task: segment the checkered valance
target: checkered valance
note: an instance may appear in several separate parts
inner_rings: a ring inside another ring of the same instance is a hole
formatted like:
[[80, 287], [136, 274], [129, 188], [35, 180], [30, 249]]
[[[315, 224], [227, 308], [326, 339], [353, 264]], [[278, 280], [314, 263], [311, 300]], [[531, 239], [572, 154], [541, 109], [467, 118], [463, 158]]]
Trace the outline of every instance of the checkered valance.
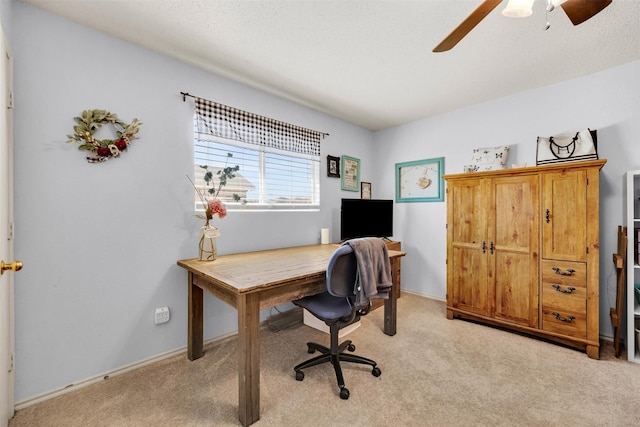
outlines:
[[204, 99], [195, 97], [196, 129], [199, 135], [205, 139], [209, 137], [217, 137], [253, 145], [267, 151], [296, 153], [298, 155], [320, 159], [320, 140], [324, 133], [300, 127], [248, 112]]

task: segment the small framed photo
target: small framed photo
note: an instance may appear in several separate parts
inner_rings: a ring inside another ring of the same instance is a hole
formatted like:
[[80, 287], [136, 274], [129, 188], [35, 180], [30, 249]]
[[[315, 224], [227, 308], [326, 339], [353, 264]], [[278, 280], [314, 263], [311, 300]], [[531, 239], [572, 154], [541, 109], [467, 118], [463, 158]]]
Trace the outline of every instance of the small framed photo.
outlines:
[[327, 176], [330, 177], [340, 178], [340, 158], [329, 155], [327, 157]]
[[342, 165], [341, 188], [342, 190], [353, 191], [360, 191], [360, 159], [354, 158], [349, 156], [343, 155], [342, 158]]
[[396, 163], [396, 202], [438, 202], [444, 200], [444, 180], [441, 178], [444, 173], [444, 157], [428, 159], [400, 163]]
[[371, 191], [371, 183], [369, 182], [361, 182], [361, 199], [371, 199], [372, 192]]

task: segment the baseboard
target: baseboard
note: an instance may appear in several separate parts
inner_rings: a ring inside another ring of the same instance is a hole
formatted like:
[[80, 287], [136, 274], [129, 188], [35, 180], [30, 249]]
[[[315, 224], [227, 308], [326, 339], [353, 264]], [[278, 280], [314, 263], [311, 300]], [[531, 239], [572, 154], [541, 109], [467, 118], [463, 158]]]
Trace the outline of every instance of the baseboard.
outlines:
[[[108, 379], [161, 361], [187, 352], [187, 346], [179, 348], [147, 358], [102, 374], [73, 383], [61, 388], [38, 395], [15, 403], [14, 408], [17, 411], [45, 401], [71, 392]], [[204, 341], [205, 346], [209, 344], [222, 341], [226, 339], [237, 335], [237, 332], [233, 332]]]
[[405, 289], [401, 289], [401, 293], [407, 293], [435, 300], [439, 301], [446, 302], [446, 298], [439, 297], [434, 295], [426, 294], [414, 291]]

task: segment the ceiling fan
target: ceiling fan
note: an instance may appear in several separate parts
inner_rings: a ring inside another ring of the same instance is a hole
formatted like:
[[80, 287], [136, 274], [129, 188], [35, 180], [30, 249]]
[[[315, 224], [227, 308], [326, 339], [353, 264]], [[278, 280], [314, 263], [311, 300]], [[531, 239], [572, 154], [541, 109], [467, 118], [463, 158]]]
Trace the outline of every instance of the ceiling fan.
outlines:
[[[477, 25], [495, 8], [504, 0], [485, 0], [437, 46], [433, 50], [433, 52], [442, 52], [450, 50], [459, 42]], [[574, 26], [578, 25], [596, 15], [610, 4], [613, 0], [567, 0], [563, 2], [560, 0], [547, 0], [547, 12], [553, 11], [555, 5], [560, 5], [571, 21]], [[531, 14], [531, 5], [534, 0], [509, 0], [507, 7], [503, 13], [508, 16], [527, 16]], [[515, 9], [518, 3], [525, 3], [524, 8], [525, 14], [518, 13], [517, 10], [521, 11], [524, 9]], [[516, 14], [508, 14], [511, 7], [516, 10]]]

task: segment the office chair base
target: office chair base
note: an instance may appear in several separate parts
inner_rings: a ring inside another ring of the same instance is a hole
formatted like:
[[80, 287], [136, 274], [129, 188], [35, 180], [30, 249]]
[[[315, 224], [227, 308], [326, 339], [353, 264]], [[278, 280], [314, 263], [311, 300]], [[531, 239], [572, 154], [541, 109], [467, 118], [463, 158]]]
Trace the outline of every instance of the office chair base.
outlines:
[[372, 369], [372, 375], [378, 378], [381, 374], [381, 370], [377, 367], [377, 363], [370, 359], [360, 356], [343, 352], [345, 349], [349, 351], [355, 351], [355, 346], [349, 339], [339, 345], [336, 352], [332, 353], [331, 349], [325, 346], [311, 342], [307, 343], [308, 349], [308, 353], [315, 353], [316, 350], [322, 353], [294, 367], [297, 381], [302, 381], [305, 375], [302, 369], [321, 364], [331, 362], [334, 368], [338, 385], [340, 389], [340, 398], [345, 400], [349, 398], [350, 392], [345, 386], [340, 363], [341, 361], [355, 363], [371, 365]]

